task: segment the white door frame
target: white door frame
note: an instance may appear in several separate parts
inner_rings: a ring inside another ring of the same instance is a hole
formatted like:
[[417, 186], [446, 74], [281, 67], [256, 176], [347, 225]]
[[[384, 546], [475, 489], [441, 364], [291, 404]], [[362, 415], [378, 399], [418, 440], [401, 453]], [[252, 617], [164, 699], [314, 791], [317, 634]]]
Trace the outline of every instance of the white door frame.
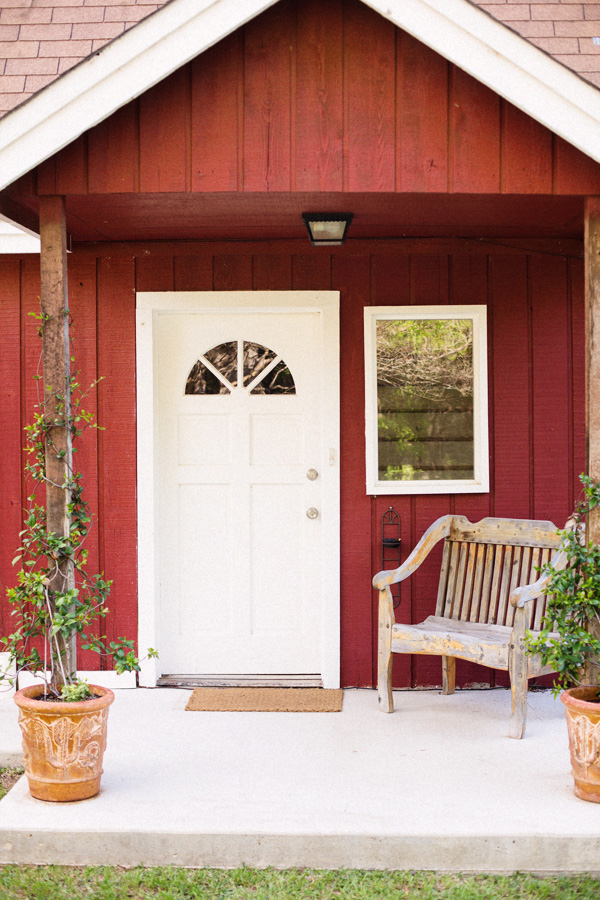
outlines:
[[[322, 524], [325, 541], [331, 548], [331, 557], [324, 569], [322, 627], [322, 655], [321, 677], [325, 688], [340, 687], [340, 559], [339, 546], [340, 524], [339, 447], [339, 291], [202, 292], [178, 292], [137, 292], [136, 299], [137, 448], [138, 578], [138, 644], [140, 657], [144, 657], [148, 647], [156, 648], [160, 655], [158, 553], [160, 538], [160, 520], [158, 514], [158, 468], [155, 450], [158, 436], [158, 375], [155, 356], [154, 325], [161, 313], [200, 311], [208, 313], [246, 312], [295, 312], [318, 311], [322, 318], [322, 358], [324, 383], [328, 386], [323, 405], [323, 452], [322, 467], [334, 468], [336, 477], [324, 479], [322, 499], [324, 514]], [[139, 684], [148, 687], [155, 686], [161, 671], [160, 659], [142, 661]]]

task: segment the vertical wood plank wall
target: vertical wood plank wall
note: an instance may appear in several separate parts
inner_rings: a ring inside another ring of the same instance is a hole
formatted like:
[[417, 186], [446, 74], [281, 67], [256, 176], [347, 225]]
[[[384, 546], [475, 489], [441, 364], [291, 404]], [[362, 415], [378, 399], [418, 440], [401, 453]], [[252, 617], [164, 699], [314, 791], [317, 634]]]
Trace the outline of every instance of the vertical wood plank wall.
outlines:
[[580, 194], [600, 194], [600, 166], [358, 0], [283, 0], [98, 125], [38, 168], [38, 192], [80, 194], [146, 192], [272, 192], [277, 191]]
[[[476, 520], [486, 515], [546, 518], [562, 525], [573, 506], [579, 475], [584, 466], [584, 384], [583, 263], [579, 260], [548, 256], [431, 256], [330, 254], [312, 251], [298, 255], [251, 256], [237, 254], [233, 245], [231, 255], [209, 256], [94, 257], [77, 251], [70, 256], [70, 292], [76, 357], [82, 386], [104, 376], [85, 404], [98, 412], [105, 431], [86, 433], [78, 456], [97, 523], [90, 542], [90, 562], [114, 580], [108, 636], [136, 634], [135, 290], [333, 289], [341, 291], [342, 677], [344, 686], [373, 684], [375, 607], [370, 578], [381, 566], [380, 518], [391, 503], [402, 516], [402, 559], [436, 516], [455, 511]], [[454, 496], [370, 497], [365, 494], [363, 331], [363, 305], [487, 303], [489, 321], [488, 345], [491, 476], [490, 494]], [[0, 272], [0, 371], [2, 378], [0, 425], [3, 443], [3, 464], [0, 468], [0, 633], [11, 628], [4, 593], [15, 577], [11, 564], [27, 490], [18, 475], [23, 459], [23, 427], [31, 418], [36, 395], [35, 375], [40, 351], [35, 322], [26, 314], [39, 306], [39, 260], [6, 257]], [[436, 576], [435, 560], [402, 588], [401, 620], [413, 622], [434, 611]], [[403, 686], [440, 684], [441, 668], [438, 658], [402, 657], [395, 663], [395, 683]], [[490, 670], [459, 663], [460, 684], [490, 683]], [[81, 662], [90, 669], [98, 665], [97, 656], [89, 653]]]

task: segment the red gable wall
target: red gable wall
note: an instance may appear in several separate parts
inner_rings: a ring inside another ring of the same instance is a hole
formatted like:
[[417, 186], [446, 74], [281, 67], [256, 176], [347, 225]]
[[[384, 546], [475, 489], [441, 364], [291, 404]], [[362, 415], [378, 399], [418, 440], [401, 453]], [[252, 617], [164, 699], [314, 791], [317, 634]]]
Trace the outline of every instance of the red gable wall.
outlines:
[[39, 193], [231, 191], [373, 191], [498, 193], [599, 193], [600, 166], [357, 0], [283, 0], [104, 122], [39, 168]]

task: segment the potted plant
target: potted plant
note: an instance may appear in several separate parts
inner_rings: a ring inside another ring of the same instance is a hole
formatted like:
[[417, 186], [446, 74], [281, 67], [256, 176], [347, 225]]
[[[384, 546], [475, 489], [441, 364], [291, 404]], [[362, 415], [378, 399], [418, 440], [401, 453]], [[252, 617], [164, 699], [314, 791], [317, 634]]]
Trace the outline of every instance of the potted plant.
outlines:
[[540, 653], [544, 664], [550, 664], [557, 673], [554, 696], [563, 690], [561, 697], [566, 712], [575, 794], [582, 799], [600, 803], [600, 547], [586, 538], [585, 522], [590, 512], [600, 505], [600, 484], [582, 474], [583, 496], [565, 530], [559, 532], [562, 538], [562, 558], [545, 567], [543, 574], [548, 578], [544, 591], [548, 596], [545, 618], [538, 639], [528, 639], [528, 650], [533, 653]]
[[[98, 428], [92, 415], [81, 409], [83, 395], [73, 373], [67, 375], [64, 392], [39, 397], [33, 422], [25, 428], [28, 437], [26, 475], [31, 488], [19, 550], [12, 564], [21, 564], [16, 586], [6, 591], [16, 626], [11, 634], [0, 639], [1, 649], [8, 651], [9, 667], [0, 674], [0, 680], [12, 683], [25, 671], [42, 679], [42, 683], [22, 688], [15, 695], [23, 738], [24, 764], [32, 796], [42, 800], [65, 801], [84, 799], [99, 793], [109, 707], [115, 698], [111, 690], [79, 680], [75, 668], [75, 644], [113, 658], [117, 673], [140, 670], [132, 641], [122, 638], [109, 642], [97, 629], [109, 611], [106, 603], [112, 583], [99, 574], [90, 576], [86, 571], [87, 551], [84, 543], [91, 527], [91, 516], [82, 492], [82, 477], [73, 465], [73, 443], [85, 427]], [[63, 534], [50, 529], [47, 505], [39, 494], [49, 486], [62, 493], [65, 512]], [[49, 459], [65, 474], [58, 484]]]

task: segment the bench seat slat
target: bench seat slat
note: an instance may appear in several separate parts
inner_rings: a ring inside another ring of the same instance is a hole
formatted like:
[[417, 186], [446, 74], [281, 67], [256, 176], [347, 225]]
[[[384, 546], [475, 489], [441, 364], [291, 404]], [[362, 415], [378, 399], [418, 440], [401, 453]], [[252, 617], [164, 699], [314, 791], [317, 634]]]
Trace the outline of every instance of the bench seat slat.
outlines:
[[411, 632], [451, 632], [456, 635], [462, 635], [477, 634], [498, 642], [506, 639], [510, 634], [512, 629], [506, 626], [457, 620], [432, 615], [428, 617], [421, 623], [414, 625], [407, 625], [398, 623], [393, 626], [393, 635]]
[[[436, 616], [431, 616], [418, 625], [395, 624], [392, 629], [392, 652], [407, 652], [426, 655], [448, 655], [472, 661], [494, 668], [507, 670], [512, 630], [510, 626], [492, 625], [458, 621]], [[530, 669], [534, 672], [530, 677], [541, 672], [542, 667], [539, 658], [532, 657]], [[558, 639], [558, 634], [551, 632], [550, 639]], [[539, 637], [539, 632], [531, 632], [534, 638]]]
[[392, 652], [399, 650], [416, 654], [445, 655], [464, 659], [494, 668], [507, 669], [511, 633], [511, 629], [504, 626], [491, 626], [478, 623], [465, 623], [438, 617], [430, 617], [418, 626], [395, 625], [392, 630]]

